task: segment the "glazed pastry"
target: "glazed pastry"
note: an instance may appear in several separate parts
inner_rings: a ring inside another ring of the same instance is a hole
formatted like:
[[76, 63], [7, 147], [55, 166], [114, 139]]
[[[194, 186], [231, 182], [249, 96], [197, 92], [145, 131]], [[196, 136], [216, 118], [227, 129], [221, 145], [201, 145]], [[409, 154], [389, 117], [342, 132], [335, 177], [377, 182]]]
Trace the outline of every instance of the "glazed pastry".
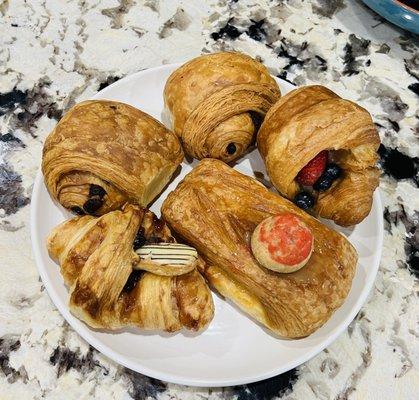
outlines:
[[181, 138], [186, 153], [198, 159], [209, 157], [230, 161], [242, 155], [253, 141], [262, 119], [270, 107], [281, 95], [277, 84], [263, 65], [250, 57], [240, 53], [222, 52], [198, 57], [183, 65], [171, 74], [166, 84], [164, 92], [164, 99], [167, 112], [171, 119], [173, 130]]
[[[162, 212], [164, 218], [178, 235], [195, 248], [206, 263], [202, 271], [207, 280], [225, 297], [231, 300], [247, 313], [278, 335], [289, 338], [306, 337], [324, 324], [344, 301], [350, 289], [357, 262], [356, 250], [343, 235], [330, 229], [292, 203], [267, 189], [252, 178], [241, 174], [219, 160], [206, 159], [192, 170], [164, 202]], [[266, 218], [285, 213], [295, 214], [314, 235], [314, 248], [306, 265], [296, 272], [284, 274], [268, 270], [256, 260], [251, 249], [251, 237], [256, 227]]]
[[[379, 172], [376, 166], [378, 148], [380, 140], [370, 115], [365, 109], [350, 101], [343, 99], [325, 87], [319, 86], [308, 86], [294, 90], [283, 97], [269, 110], [258, 134], [257, 142], [272, 183], [281, 194], [307, 209], [312, 206], [315, 214], [334, 221], [339, 225], [347, 226], [359, 223], [368, 215], [371, 209], [373, 192], [378, 185]], [[314, 190], [314, 195], [303, 191], [308, 187]]]
[[146, 206], [161, 192], [183, 159], [183, 153], [178, 138], [155, 119], [139, 110], [126, 104], [107, 100], [84, 101], [70, 109], [46, 139], [43, 151], [42, 169], [47, 188], [52, 197], [64, 206], [78, 214], [102, 215], [109, 211], [117, 209], [127, 202]]
[[[128, 325], [150, 330], [162, 330], [172, 332], [184, 328], [196, 331], [205, 328], [213, 318], [214, 308], [211, 293], [205, 281], [196, 268], [199, 263], [195, 249], [188, 246], [177, 245], [166, 224], [149, 211], [134, 205], [127, 205], [121, 210], [113, 211], [98, 218], [90, 216], [76, 217], [61, 224], [54, 229], [47, 240], [47, 245], [50, 256], [59, 262], [65, 283], [70, 287], [70, 297], [69, 306], [72, 313], [93, 328], [118, 329]], [[160, 254], [171, 260], [155, 260], [151, 255], [150, 247], [160, 248]], [[190, 257], [183, 257], [179, 253], [188, 253]], [[141, 251], [145, 246], [150, 246], [146, 252]]]

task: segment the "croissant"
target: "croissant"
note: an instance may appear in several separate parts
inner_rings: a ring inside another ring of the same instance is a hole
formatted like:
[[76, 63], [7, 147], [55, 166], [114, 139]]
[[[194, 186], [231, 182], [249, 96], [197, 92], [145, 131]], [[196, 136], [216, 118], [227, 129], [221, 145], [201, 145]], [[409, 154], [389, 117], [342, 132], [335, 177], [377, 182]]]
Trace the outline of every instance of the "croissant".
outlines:
[[166, 224], [149, 211], [134, 205], [125, 205], [122, 210], [113, 211], [100, 217], [86, 216], [76, 217], [61, 224], [53, 230], [47, 240], [47, 246], [50, 256], [59, 262], [65, 283], [70, 287], [70, 297], [69, 306], [72, 313], [93, 328], [119, 329], [128, 325], [150, 330], [162, 330], [172, 332], [182, 329], [199, 330], [207, 326], [213, 317], [214, 309], [211, 293], [205, 281], [196, 268], [200, 261], [193, 257], [179, 257], [188, 260], [183, 263], [173, 257], [173, 251], [165, 256], [170, 260], [160, 264], [153, 258], [143, 258], [138, 254], [150, 243], [154, 243], [153, 247], [164, 246], [184, 250], [185, 246], [177, 245]]
[[252, 142], [261, 120], [271, 106], [280, 96], [280, 91], [277, 84], [263, 65], [245, 54], [229, 52], [222, 52], [198, 57], [183, 65], [171, 74], [165, 86], [164, 93], [164, 98], [167, 114], [171, 120], [174, 131], [181, 139], [186, 153], [198, 159], [209, 157], [230, 161], [242, 155]]
[[112, 210], [118, 209], [127, 202], [146, 206], [159, 194], [183, 159], [183, 152], [177, 136], [152, 117], [129, 105], [113, 101], [100, 100], [82, 102], [69, 110], [46, 139], [43, 151], [42, 169], [46, 186], [52, 197], [65, 207], [78, 214], [102, 215]]
[[[312, 333], [327, 321], [348, 295], [357, 263], [357, 252], [344, 236], [330, 229], [289, 201], [271, 192], [253, 178], [243, 175], [218, 160], [206, 159], [193, 169], [163, 203], [162, 215], [176, 233], [188, 243], [195, 247], [206, 262], [202, 272], [211, 285], [252, 317], [280, 336], [290, 338], [304, 337]], [[285, 212], [295, 214], [311, 231], [314, 238], [313, 252], [306, 265], [298, 271], [285, 274], [272, 271], [261, 266], [253, 255], [251, 249], [251, 236], [257, 225], [266, 218]]]
[[280, 193], [290, 199], [294, 199], [300, 188], [296, 178], [302, 168], [319, 153], [324, 150], [328, 151], [329, 157], [342, 171], [341, 177], [335, 181], [329, 189], [318, 193], [318, 197], [313, 209], [314, 213], [322, 217], [333, 220], [339, 225], [347, 226], [359, 223], [368, 215], [371, 209], [373, 192], [378, 185], [379, 172], [376, 166], [378, 148], [380, 140], [370, 115], [365, 109], [350, 101], [341, 98], [333, 92], [323, 86], [308, 86], [294, 90], [283, 97], [269, 110], [258, 134], [257, 143], [261, 154], [265, 162], [268, 174], [273, 184]]

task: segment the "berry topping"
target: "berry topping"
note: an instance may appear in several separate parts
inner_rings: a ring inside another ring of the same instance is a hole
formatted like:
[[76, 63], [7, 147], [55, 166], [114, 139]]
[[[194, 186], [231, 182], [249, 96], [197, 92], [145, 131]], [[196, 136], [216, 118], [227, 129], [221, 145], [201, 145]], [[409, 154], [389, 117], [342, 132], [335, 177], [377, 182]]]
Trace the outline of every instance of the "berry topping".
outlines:
[[78, 215], [85, 215], [85, 213], [81, 208], [77, 206], [73, 206], [71, 209], [72, 212]]
[[282, 213], [266, 219], [259, 224], [253, 233], [251, 242], [253, 254], [256, 258], [264, 267], [279, 272], [292, 272], [300, 268], [306, 264], [312, 253], [314, 237], [311, 231], [297, 215], [290, 213]]
[[304, 191], [297, 194], [294, 199], [294, 203], [300, 208], [304, 210], [306, 210], [314, 206], [314, 199], [312, 195], [309, 193]]
[[89, 214], [93, 214], [99, 209], [100, 209], [104, 201], [97, 197], [93, 197], [95, 198], [91, 198], [86, 201], [83, 206], [84, 211]]
[[92, 197], [97, 196], [101, 198], [102, 198], [106, 195], [106, 191], [101, 186], [93, 184], [91, 184], [89, 188], [89, 197]]
[[226, 150], [229, 155], [233, 155], [236, 151], [236, 145], [233, 143], [229, 143]]
[[342, 172], [341, 166], [340, 168], [336, 163], [331, 163], [326, 166], [326, 168], [323, 174], [329, 177], [333, 180], [338, 179]]
[[325, 174], [323, 174], [316, 182], [313, 186], [314, 189], [318, 191], [325, 191], [331, 187], [333, 182], [333, 179], [327, 175]]
[[325, 169], [328, 157], [328, 152], [324, 150], [315, 157], [304, 167], [300, 171], [297, 176], [297, 181], [300, 185], [307, 186], [312, 186], [319, 178], [322, 174]]

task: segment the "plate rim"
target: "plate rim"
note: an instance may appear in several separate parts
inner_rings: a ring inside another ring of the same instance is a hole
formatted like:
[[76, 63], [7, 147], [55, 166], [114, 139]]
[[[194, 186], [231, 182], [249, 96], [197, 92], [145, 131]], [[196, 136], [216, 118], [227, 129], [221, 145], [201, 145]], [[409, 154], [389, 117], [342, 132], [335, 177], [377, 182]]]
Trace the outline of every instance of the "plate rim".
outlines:
[[[223, 387], [247, 384], [271, 378], [286, 372], [308, 361], [322, 351], [337, 339], [347, 328], [366, 301], [375, 282], [381, 259], [384, 233], [384, 223], [383, 218], [378, 218], [377, 225], [377, 242], [378, 250], [374, 260], [377, 260], [372, 267], [373, 276], [365, 286], [351, 310], [342, 321], [320, 344], [313, 346], [310, 350], [294, 360], [277, 368], [255, 375], [248, 374], [240, 379], [208, 380], [201, 378], [188, 378], [180, 374], [169, 374], [140, 364], [136, 361], [132, 361], [129, 357], [122, 355], [94, 337], [91, 330], [71, 314], [66, 304], [61, 304], [58, 293], [46, 273], [47, 268], [44, 266], [39, 245], [42, 241], [37, 232], [37, 226], [38, 216], [36, 212], [38, 208], [40, 189], [43, 182], [43, 174], [40, 166], [35, 176], [30, 205], [30, 232], [32, 249], [37, 269], [43, 283], [52, 302], [69, 325], [89, 344], [101, 353], [115, 362], [121, 365], [144, 375], [167, 382], [196, 387]], [[91, 99], [95, 99], [98, 94], [106, 94], [109, 88], [114, 88], [144, 74], [172, 68], [179, 66], [182, 63], [174, 63], [151, 68], [136, 72], [113, 83], [94, 95]], [[383, 211], [379, 188], [373, 193], [373, 203], [377, 213], [381, 215]], [[284, 82], [287, 86], [292, 84], [279, 78], [273, 77], [279, 82]]]

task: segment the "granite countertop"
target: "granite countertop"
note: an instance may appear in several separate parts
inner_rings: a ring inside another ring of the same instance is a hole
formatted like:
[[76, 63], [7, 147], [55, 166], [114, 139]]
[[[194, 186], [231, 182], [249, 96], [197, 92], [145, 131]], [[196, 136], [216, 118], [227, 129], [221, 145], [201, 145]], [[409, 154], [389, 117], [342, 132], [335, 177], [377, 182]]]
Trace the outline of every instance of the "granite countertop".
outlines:
[[[0, 0], [0, 266], [0, 399], [7, 399], [195, 399], [372, 399], [415, 399], [419, 391], [418, 300], [415, 295], [419, 265], [419, 234], [417, 230], [419, 203], [418, 178], [418, 134], [419, 56], [417, 38], [387, 23], [357, 0], [231, 0], [92, 0], [80, 1], [30, 0]], [[203, 53], [223, 49], [239, 50], [261, 59], [272, 73], [297, 85], [321, 83], [347, 98], [357, 101], [372, 113], [383, 143], [380, 149], [382, 174], [380, 190], [384, 206], [385, 233], [382, 260], [374, 288], [367, 302], [345, 333], [323, 352], [305, 364], [280, 376], [255, 384], [231, 388], [192, 388], [156, 381], [119, 366], [93, 349], [68, 326], [50, 300], [39, 278], [31, 252], [29, 228], [29, 203], [34, 177], [40, 163], [42, 146], [45, 137], [68, 108], [122, 77], [146, 68], [185, 60]]]

